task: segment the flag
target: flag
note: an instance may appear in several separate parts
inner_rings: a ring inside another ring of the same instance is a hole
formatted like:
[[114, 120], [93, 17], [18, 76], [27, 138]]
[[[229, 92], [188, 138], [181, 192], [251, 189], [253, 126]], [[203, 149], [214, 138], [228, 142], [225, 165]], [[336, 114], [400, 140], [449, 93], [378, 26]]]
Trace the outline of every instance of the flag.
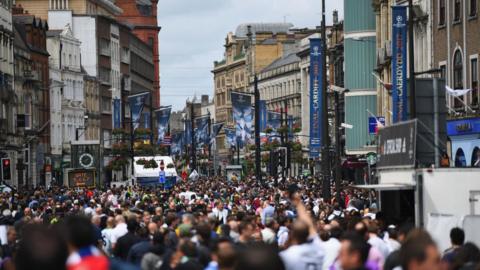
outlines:
[[237, 143], [236, 138], [236, 134], [234, 129], [229, 129], [225, 128], [224, 130], [225, 132], [225, 136], [226, 138], [225, 143], [226, 143], [225, 147], [228, 148], [236, 147]]
[[163, 142], [168, 126], [170, 118], [171, 112], [171, 107], [164, 107], [166, 108], [162, 108], [155, 111], [156, 115], [157, 125], [157, 131], [158, 135], [157, 144], [161, 144]]
[[222, 123], [216, 123], [218, 124], [214, 124], [212, 128], [212, 133], [210, 137], [210, 144], [214, 144], [213, 143], [216, 137], [219, 133], [224, 124]]
[[140, 124], [140, 118], [141, 118], [144, 106], [145, 106], [146, 100], [149, 96], [150, 92], [146, 92], [144, 93], [133, 95], [128, 97], [130, 108], [132, 125], [134, 130], [138, 128]]
[[323, 122], [322, 111], [323, 72], [323, 51], [321, 39], [316, 38], [314, 39], [310, 39], [310, 135], [310, 153], [310, 157], [315, 158], [319, 157], [323, 141], [322, 136], [322, 128], [325, 126]]
[[392, 6], [392, 58], [391, 62], [392, 70], [392, 105], [393, 121], [394, 123], [407, 120], [408, 106], [407, 83], [407, 47], [406, 49], [407, 41], [407, 29], [406, 6]]
[[281, 126], [281, 113], [277, 112], [268, 111], [267, 114], [267, 128], [271, 129], [272, 131], [269, 135], [270, 138], [268, 139], [271, 141], [279, 140], [280, 135], [279, 134], [277, 131]]
[[259, 120], [260, 132], [264, 132], [267, 127], [267, 105], [265, 100], [260, 100], [259, 103]]
[[115, 98], [113, 101], [113, 105], [114, 123], [114, 129], [118, 129], [121, 128], [121, 101], [119, 98]]
[[233, 113], [233, 118], [235, 125], [236, 136], [237, 136], [241, 146], [245, 145], [252, 141], [252, 124], [253, 120], [252, 99], [251, 95], [239, 93], [235, 93], [231, 92], [231, 98]]
[[206, 116], [205, 117], [197, 118], [196, 121], [195, 137], [196, 141], [197, 147], [201, 147], [205, 144], [209, 144], [209, 134], [208, 130], [209, 122], [209, 118], [210, 117]]

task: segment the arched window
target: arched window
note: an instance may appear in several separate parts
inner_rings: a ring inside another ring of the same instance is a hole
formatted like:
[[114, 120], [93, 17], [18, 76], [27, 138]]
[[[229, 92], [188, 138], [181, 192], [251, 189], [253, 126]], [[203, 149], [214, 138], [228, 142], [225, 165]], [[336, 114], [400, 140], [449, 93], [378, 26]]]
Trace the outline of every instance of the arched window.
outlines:
[[[456, 50], [454, 55], [453, 62], [453, 71], [454, 79], [453, 83], [454, 89], [462, 89], [464, 88], [463, 81], [463, 58], [460, 50]], [[455, 99], [454, 106], [455, 108], [459, 108], [463, 106], [459, 99], [463, 99], [463, 97], [459, 97]]]
[[474, 167], [480, 167], [480, 149], [479, 147], [475, 147], [472, 153], [471, 166]]
[[466, 160], [464, 152], [462, 148], [459, 148], [456, 153], [455, 158], [455, 167], [466, 167]]

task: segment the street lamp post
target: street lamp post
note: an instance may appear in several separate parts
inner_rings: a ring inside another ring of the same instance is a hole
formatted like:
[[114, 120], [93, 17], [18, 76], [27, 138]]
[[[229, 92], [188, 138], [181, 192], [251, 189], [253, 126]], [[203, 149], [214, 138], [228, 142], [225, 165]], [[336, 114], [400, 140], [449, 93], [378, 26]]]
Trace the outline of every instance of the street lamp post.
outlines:
[[192, 171], [195, 170], [196, 170], [196, 151], [195, 132], [195, 123], [194, 106], [194, 102], [190, 103], [190, 112], [191, 130], [191, 136], [192, 144], [191, 142], [192, 147], [191, 151], [192, 157]]
[[261, 158], [260, 153], [261, 149], [260, 140], [260, 105], [260, 95], [258, 87], [258, 78], [255, 74], [254, 77], [254, 92], [255, 112], [254, 110], [255, 116], [255, 151], [255, 170], [256, 178], [259, 183], [263, 184], [262, 176], [261, 171]]
[[326, 37], [325, 0], [322, 0], [322, 24], [321, 22], [322, 50], [323, 79], [322, 100], [322, 141], [322, 174], [323, 182], [322, 186], [323, 196], [324, 201], [330, 201], [331, 196], [330, 177], [330, 168], [329, 164], [330, 160], [329, 155], [329, 149], [328, 114], [327, 90], [326, 65]]

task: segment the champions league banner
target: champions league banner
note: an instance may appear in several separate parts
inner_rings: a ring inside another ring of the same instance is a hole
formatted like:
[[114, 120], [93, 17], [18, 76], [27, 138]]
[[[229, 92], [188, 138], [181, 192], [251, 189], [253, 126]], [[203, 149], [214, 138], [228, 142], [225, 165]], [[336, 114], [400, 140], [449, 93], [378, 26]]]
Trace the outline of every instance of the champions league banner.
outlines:
[[225, 147], [228, 148], [236, 147], [237, 142], [236, 139], [236, 133], [234, 129], [229, 129], [225, 128], [224, 130], [225, 132], [225, 136], [226, 138], [225, 143], [226, 143]]
[[150, 127], [150, 112], [144, 112], [143, 115], [144, 128], [147, 129], [151, 128]]
[[288, 129], [289, 129], [288, 133], [288, 137], [290, 140], [293, 139], [294, 135], [293, 137], [293, 130], [295, 122], [294, 117], [292, 115], [288, 115], [287, 118]]
[[259, 120], [260, 132], [264, 132], [267, 127], [267, 105], [265, 100], [260, 100], [259, 103], [259, 116], [260, 114]]
[[235, 123], [235, 127], [236, 135], [242, 147], [248, 143], [252, 141], [252, 126], [253, 118], [252, 101], [252, 97], [249, 95], [238, 93], [231, 93], [231, 99], [233, 110], [233, 119]]
[[157, 125], [157, 131], [158, 135], [157, 144], [161, 144], [163, 142], [168, 126], [170, 118], [171, 112], [171, 107], [165, 107], [167, 108], [162, 108], [155, 111], [156, 115]]
[[406, 56], [407, 50], [407, 29], [406, 6], [393, 6], [392, 9], [392, 74], [392, 85], [393, 121], [394, 123], [407, 120], [408, 103], [407, 94], [407, 60]]
[[192, 130], [191, 121], [186, 121], [185, 124], [184, 141], [184, 143], [188, 145], [192, 144]]
[[121, 128], [121, 101], [119, 98], [115, 98], [113, 101], [113, 105], [114, 123], [114, 129], [118, 129]]
[[148, 97], [150, 93], [146, 92], [141, 94], [133, 95], [128, 97], [131, 113], [131, 119], [133, 127], [134, 130], [138, 128], [140, 124], [140, 120], [142, 115], [142, 113], [146, 100]]
[[267, 114], [267, 128], [272, 129], [272, 131], [269, 136], [271, 137], [270, 140], [271, 141], [280, 139], [280, 136], [277, 131], [281, 126], [281, 113], [274, 112], [268, 111]]
[[310, 157], [315, 158], [319, 157], [322, 144], [322, 137], [321, 130], [323, 126], [322, 115], [322, 100], [323, 80], [322, 76], [323, 74], [323, 67], [322, 44], [321, 39], [316, 38], [314, 39], [310, 39]]
[[212, 128], [212, 133], [210, 137], [210, 142], [208, 143], [213, 144], [214, 141], [216, 137], [219, 133], [222, 127], [223, 127], [223, 123], [216, 123], [218, 124], [214, 124]]
[[197, 118], [196, 121], [196, 128], [195, 135], [197, 147], [201, 147], [205, 144], [209, 144], [208, 124], [209, 118], [207, 115], [207, 117]]
[[176, 133], [178, 134], [173, 134], [172, 138], [171, 153], [174, 155], [181, 155], [181, 154], [183, 147], [183, 143], [184, 133]]

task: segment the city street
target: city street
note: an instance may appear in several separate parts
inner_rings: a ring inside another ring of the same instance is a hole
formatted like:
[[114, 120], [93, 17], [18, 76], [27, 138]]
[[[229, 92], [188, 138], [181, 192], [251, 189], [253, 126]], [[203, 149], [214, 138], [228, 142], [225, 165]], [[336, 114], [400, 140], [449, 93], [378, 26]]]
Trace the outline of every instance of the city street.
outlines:
[[479, 0], [60, 0], [0, 0], [0, 270], [298, 270], [480, 270], [480, 99], [478, 61], [480, 50]]

